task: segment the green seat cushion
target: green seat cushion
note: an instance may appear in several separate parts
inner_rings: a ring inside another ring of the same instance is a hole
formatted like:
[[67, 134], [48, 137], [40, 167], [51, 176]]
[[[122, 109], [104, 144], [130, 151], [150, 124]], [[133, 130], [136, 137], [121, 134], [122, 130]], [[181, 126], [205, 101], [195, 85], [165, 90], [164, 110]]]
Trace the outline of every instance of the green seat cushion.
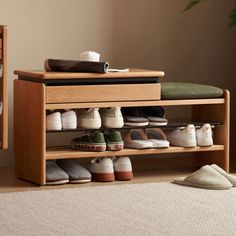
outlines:
[[176, 99], [190, 99], [211, 98], [215, 98], [222, 97], [223, 95], [223, 89], [221, 89], [217, 87], [206, 85], [192, 83], [174, 82], [164, 82], [166, 83], [161, 83], [161, 99], [165, 100]]

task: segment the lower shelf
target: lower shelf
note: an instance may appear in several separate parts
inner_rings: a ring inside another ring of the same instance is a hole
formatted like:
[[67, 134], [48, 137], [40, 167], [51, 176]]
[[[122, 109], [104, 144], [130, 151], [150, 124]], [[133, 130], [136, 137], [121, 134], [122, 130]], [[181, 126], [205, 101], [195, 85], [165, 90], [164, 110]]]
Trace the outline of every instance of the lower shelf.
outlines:
[[120, 151], [113, 151], [97, 152], [75, 151], [71, 149], [62, 147], [53, 147], [47, 148], [46, 155], [46, 160], [64, 159], [75, 158], [84, 158], [110, 156], [125, 156], [130, 155], [130, 156], [134, 155], [157, 154], [180, 153], [195, 152], [218, 151], [220, 151], [224, 150], [224, 145], [214, 145], [210, 147], [196, 147], [192, 148], [178, 147], [171, 147], [164, 149], [143, 149], [139, 150], [135, 149], [124, 149]]

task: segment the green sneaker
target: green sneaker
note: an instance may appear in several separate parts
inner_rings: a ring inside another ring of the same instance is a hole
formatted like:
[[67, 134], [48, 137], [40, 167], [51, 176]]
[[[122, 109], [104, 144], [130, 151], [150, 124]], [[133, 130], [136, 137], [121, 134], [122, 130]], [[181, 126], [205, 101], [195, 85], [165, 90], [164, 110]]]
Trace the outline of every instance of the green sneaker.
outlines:
[[72, 142], [72, 149], [80, 150], [84, 151], [88, 151], [101, 152], [106, 150], [106, 144], [104, 136], [105, 135], [101, 132], [96, 132], [94, 133], [85, 135], [81, 137], [73, 139]]
[[119, 131], [115, 131], [113, 130], [111, 131], [105, 132], [104, 134], [107, 146], [107, 150], [115, 151], [122, 150], [124, 147], [124, 143], [122, 139], [121, 134]]

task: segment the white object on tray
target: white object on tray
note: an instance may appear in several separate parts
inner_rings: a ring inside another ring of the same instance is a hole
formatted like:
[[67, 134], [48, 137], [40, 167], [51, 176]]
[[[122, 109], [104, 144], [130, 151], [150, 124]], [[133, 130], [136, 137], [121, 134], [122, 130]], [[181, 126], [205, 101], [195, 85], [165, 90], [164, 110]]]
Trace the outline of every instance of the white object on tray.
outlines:
[[80, 60], [83, 61], [90, 61], [99, 62], [100, 56], [100, 54], [96, 52], [92, 51], [87, 51], [80, 53]]

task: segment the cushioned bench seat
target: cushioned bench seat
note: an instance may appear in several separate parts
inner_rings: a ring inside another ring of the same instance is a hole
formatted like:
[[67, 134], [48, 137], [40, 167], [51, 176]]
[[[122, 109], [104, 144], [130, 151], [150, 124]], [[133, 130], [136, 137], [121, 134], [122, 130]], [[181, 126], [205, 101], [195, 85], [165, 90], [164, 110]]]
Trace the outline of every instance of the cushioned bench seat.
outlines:
[[217, 87], [206, 85], [192, 83], [172, 82], [163, 82], [165, 83], [161, 83], [161, 99], [165, 100], [180, 99], [189, 99], [218, 98], [223, 96], [223, 90]]

